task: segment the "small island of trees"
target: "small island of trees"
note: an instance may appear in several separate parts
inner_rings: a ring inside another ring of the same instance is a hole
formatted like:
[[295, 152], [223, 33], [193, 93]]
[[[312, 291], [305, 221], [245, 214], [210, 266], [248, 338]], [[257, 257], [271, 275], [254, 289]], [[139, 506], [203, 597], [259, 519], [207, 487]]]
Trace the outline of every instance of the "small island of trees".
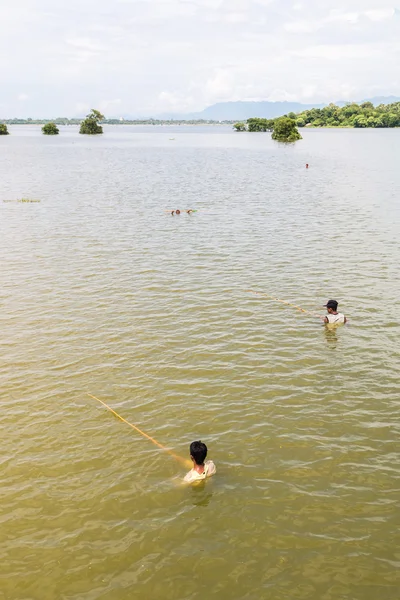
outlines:
[[251, 118], [247, 120], [247, 124], [240, 122], [234, 124], [234, 129], [238, 131], [261, 132], [272, 131], [272, 139], [281, 142], [294, 142], [303, 138], [297, 130], [296, 121], [288, 117], [280, 117], [280, 118], [273, 120], [261, 118]]
[[103, 130], [99, 123], [105, 119], [104, 115], [97, 110], [93, 109], [91, 111], [82, 122], [80, 126], [79, 134], [87, 134], [91, 135], [102, 134]]
[[8, 129], [6, 124], [4, 124], [0, 123], [0, 135], [7, 135], [9, 134]]
[[42, 128], [42, 130], [43, 134], [48, 135], [57, 135], [59, 134], [59, 130], [57, 126], [54, 122], [48, 122], [50, 123], [46, 123]]

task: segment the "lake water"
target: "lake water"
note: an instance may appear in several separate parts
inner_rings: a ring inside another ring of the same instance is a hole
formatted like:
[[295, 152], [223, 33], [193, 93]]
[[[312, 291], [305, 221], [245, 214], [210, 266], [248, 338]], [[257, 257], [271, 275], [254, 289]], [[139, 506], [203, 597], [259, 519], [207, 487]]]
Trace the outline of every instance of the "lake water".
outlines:
[[[78, 136], [77, 127], [63, 127], [58, 137], [42, 136], [39, 127], [13, 126], [10, 136], [0, 138], [1, 430], [0, 597], [12, 600], [201, 600], [370, 600], [399, 598], [400, 568], [399, 339], [400, 130], [307, 130], [296, 145], [280, 145], [267, 134], [234, 133], [228, 127], [106, 127], [103, 137]], [[182, 465], [123, 423], [85, 393], [90, 392], [180, 456], [186, 457], [192, 440], [205, 440], [219, 473], [204, 486], [189, 489], [178, 482], [186, 472]], [[315, 318], [248, 290], [262, 291], [322, 315], [327, 299], [336, 298], [350, 325], [331, 331]], [[192, 215], [170, 216], [165, 209], [197, 209]], [[41, 200], [37, 203], [2, 202], [24, 198]]]

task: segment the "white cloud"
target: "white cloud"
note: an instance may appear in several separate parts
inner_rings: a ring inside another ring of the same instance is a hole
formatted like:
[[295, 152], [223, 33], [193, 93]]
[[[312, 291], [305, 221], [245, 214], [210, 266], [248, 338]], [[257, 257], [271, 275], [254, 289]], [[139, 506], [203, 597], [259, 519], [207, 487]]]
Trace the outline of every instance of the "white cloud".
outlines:
[[247, 21], [248, 21], [248, 16], [246, 13], [242, 12], [232, 12], [226, 14], [226, 22], [231, 23], [243, 23]]
[[66, 3], [37, 0], [34, 6], [30, 0], [2, 0], [0, 7], [2, 34], [0, 38], [0, 68], [2, 75], [1, 117], [15, 114], [15, 99], [19, 97], [18, 110], [32, 116], [84, 114], [94, 106], [111, 116], [149, 114], [166, 111], [194, 111], [214, 102], [239, 99], [306, 100], [310, 102], [367, 97], [372, 90], [377, 95], [400, 94], [399, 64], [400, 58], [399, 12], [384, 0], [336, 0], [334, 5], [324, 0], [188, 0], [118, 0], [113, 3], [106, 0], [70, 0]]
[[193, 98], [190, 96], [184, 96], [178, 93], [171, 92], [167, 91], [162, 91], [158, 97], [159, 102], [159, 106], [163, 106], [165, 110], [170, 110], [173, 112], [181, 110], [190, 110], [193, 104]]
[[67, 44], [76, 48], [96, 52], [100, 51], [104, 49], [99, 43], [89, 38], [83, 38], [78, 37], [76, 38], [71, 38], [66, 40]]
[[359, 20], [360, 16], [360, 12], [353, 12], [343, 11], [339, 9], [332, 9], [327, 17], [324, 21], [326, 23], [338, 21], [339, 22], [341, 21], [349, 23], [355, 23]]
[[392, 18], [395, 14], [395, 9], [393, 8], [383, 8], [381, 9], [377, 9], [369, 10], [365, 11], [365, 14], [370, 20], [375, 21], [381, 21], [386, 20]]
[[349, 44], [341, 46], [333, 45], [321, 45], [313, 46], [294, 52], [295, 55], [305, 58], [317, 58], [329, 60], [364, 59], [382, 54], [381, 48], [368, 45], [356, 45]]
[[296, 33], [310, 33], [319, 29], [322, 25], [322, 21], [316, 21], [298, 20], [300, 21], [295, 21], [284, 24], [284, 29], [289, 32]]
[[[284, 89], [273, 89], [268, 95], [265, 99], [272, 102], [279, 101], [295, 101], [297, 98], [292, 94], [288, 92]], [[259, 98], [260, 100], [263, 98]]]
[[73, 116], [81, 116], [88, 113], [91, 109], [89, 104], [84, 102], [78, 102], [75, 104]]
[[121, 105], [121, 99], [117, 98], [119, 99], [105, 100], [100, 101], [99, 106], [99, 110], [104, 113], [104, 112], [111, 111]]
[[232, 72], [226, 69], [217, 69], [213, 76], [205, 82], [205, 96], [211, 100], [208, 101], [219, 101], [228, 99], [234, 96], [234, 82], [235, 78]]
[[285, 23], [284, 27], [286, 31], [294, 33], [309, 33], [314, 32], [326, 26], [331, 26], [335, 23], [342, 23], [352, 25], [357, 24], [362, 14], [358, 12], [344, 12], [339, 9], [332, 9], [324, 18], [293, 21]]

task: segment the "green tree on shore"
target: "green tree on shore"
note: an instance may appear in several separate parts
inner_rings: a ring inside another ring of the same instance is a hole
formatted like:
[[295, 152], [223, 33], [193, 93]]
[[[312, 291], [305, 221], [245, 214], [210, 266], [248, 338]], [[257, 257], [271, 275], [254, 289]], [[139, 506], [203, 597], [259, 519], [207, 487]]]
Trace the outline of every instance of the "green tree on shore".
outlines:
[[248, 132], [264, 132], [273, 130], [274, 124], [274, 120], [270, 119], [262, 118], [248, 118], [247, 121]]
[[7, 135], [9, 134], [8, 129], [6, 124], [0, 124], [0, 135]]
[[302, 137], [298, 131], [296, 125], [296, 121], [291, 118], [287, 117], [283, 117], [275, 120], [274, 127], [272, 135], [272, 139], [282, 142], [293, 142], [302, 139]]
[[102, 134], [103, 130], [99, 123], [105, 119], [104, 115], [97, 110], [93, 109], [89, 113], [81, 124], [79, 133], [82, 134], [90, 134], [88, 135]]
[[312, 108], [296, 115], [296, 122], [299, 127], [340, 127], [363, 128], [385, 128], [400, 127], [400, 102], [384, 105], [375, 106], [370, 102], [365, 102], [359, 105], [355, 103], [351, 103], [341, 107], [331, 104], [321, 109]]
[[43, 134], [48, 135], [55, 135], [59, 134], [59, 130], [55, 123], [51, 122], [47, 123], [42, 127], [42, 130]]

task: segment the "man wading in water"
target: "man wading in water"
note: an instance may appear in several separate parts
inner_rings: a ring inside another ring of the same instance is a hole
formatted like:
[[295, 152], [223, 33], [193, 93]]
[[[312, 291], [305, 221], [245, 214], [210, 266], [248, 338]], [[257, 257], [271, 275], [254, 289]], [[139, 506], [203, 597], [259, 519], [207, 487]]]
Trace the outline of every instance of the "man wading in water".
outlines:
[[344, 314], [337, 312], [338, 304], [337, 300], [329, 300], [325, 306], [326, 306], [328, 314], [324, 319], [324, 324], [343, 324], [347, 322], [347, 320]]

